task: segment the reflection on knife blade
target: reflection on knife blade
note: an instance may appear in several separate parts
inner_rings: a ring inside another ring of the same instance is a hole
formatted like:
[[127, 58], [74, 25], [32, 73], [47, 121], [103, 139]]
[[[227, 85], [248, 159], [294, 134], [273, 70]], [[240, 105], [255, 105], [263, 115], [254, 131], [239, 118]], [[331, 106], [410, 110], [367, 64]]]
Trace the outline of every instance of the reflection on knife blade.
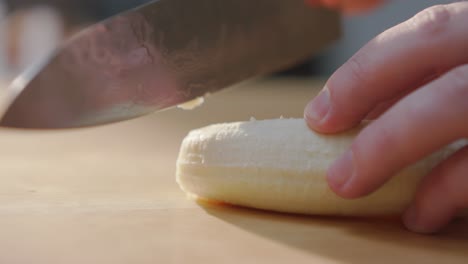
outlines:
[[265, 0], [250, 1], [246, 0], [199, 0], [195, 1], [181, 0], [160, 0], [119, 15], [89, 28], [71, 40], [59, 50], [38, 73], [20, 77], [30, 82], [16, 82], [9, 90], [21, 90], [1, 121], [1, 125], [24, 128], [63, 128], [95, 125], [128, 119], [169, 107], [174, 106], [249, 78], [278, 70], [304, 59], [338, 36], [338, 20], [336, 14], [323, 10], [306, 8], [303, 1]]

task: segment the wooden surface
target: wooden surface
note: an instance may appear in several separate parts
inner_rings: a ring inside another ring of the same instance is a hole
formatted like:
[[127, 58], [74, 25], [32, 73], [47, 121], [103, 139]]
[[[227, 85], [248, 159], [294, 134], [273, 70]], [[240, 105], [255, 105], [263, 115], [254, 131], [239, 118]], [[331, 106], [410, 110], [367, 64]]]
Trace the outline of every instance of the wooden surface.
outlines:
[[463, 221], [455, 223], [439, 236], [422, 236], [405, 231], [397, 220], [346, 219], [285, 215], [246, 209], [202, 204], [186, 199], [174, 181], [175, 162], [181, 140], [190, 129], [217, 122], [246, 120], [250, 118], [301, 117], [304, 104], [314, 95], [313, 88], [320, 88], [320, 83], [289, 80], [242, 86], [210, 97], [202, 107], [194, 111], [171, 110], [128, 122], [98, 128], [56, 132], [25, 132], [0, 130], [0, 263], [12, 264], [21, 263], [139, 263], [348, 263], [468, 263], [468, 223]]

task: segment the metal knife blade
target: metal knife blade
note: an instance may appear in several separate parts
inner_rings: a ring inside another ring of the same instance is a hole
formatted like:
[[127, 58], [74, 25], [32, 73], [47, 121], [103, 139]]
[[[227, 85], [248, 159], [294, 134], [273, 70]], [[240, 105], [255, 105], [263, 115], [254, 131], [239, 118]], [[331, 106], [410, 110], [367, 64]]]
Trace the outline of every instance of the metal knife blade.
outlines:
[[307, 7], [303, 0], [159, 0], [120, 14], [88, 28], [66, 43], [45, 63], [18, 77], [8, 89], [8, 96], [12, 99], [0, 123], [1, 126], [38, 129], [69, 128], [104, 124], [129, 119], [180, 104], [255, 76], [274, 72], [306, 58], [339, 36], [339, 20], [337, 14], [326, 10]]

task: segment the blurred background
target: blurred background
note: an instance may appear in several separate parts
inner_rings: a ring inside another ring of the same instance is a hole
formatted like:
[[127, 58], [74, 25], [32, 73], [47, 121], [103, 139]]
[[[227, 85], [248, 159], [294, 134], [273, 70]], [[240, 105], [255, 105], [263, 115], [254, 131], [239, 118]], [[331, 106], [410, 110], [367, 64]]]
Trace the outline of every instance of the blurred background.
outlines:
[[[147, 0], [0, 0], [0, 82], [6, 83], [31, 64], [49, 54], [61, 42], [76, 33], [80, 28], [129, 8], [134, 7], [149, 1]], [[306, 63], [280, 73], [280, 75], [317, 76], [324, 77], [330, 74], [364, 44], [380, 32], [409, 18], [426, 7], [436, 4], [455, 2], [446, 0], [437, 1], [433, 0], [407, 0], [393, 1], [389, 0], [386, 4], [368, 13], [357, 16], [343, 16], [343, 35], [341, 39], [320, 54], [313, 57]]]

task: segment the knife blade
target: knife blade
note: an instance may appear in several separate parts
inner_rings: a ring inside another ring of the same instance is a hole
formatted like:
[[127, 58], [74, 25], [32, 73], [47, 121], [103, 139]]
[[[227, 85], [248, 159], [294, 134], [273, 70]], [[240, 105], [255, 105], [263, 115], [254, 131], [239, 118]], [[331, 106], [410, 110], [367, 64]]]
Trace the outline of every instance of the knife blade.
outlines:
[[68, 41], [47, 60], [19, 76], [7, 89], [7, 104], [0, 125], [8, 127], [38, 129], [74, 128], [105, 124], [130, 119], [180, 104], [247, 79], [277, 71], [305, 59], [337, 38], [339, 34], [339, 19], [336, 13], [323, 9], [307, 7], [304, 0], [196, 0], [159, 0], [122, 13], [86, 29]]

